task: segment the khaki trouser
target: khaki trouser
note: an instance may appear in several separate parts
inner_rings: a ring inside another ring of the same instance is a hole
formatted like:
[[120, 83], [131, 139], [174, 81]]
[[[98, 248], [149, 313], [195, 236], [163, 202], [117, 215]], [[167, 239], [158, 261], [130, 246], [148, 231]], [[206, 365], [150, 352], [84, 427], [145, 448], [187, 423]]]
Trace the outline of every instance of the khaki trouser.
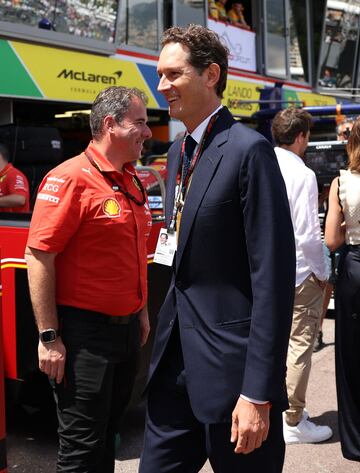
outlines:
[[287, 359], [287, 376], [286, 380], [289, 403], [289, 408], [285, 414], [285, 419], [288, 425], [293, 426], [300, 422], [305, 404], [306, 393], [311, 367], [311, 358], [315, 341], [319, 326], [322, 311], [323, 295], [323, 291], [320, 287], [315, 277], [312, 273], [304, 280], [302, 284], [295, 289], [295, 298], [293, 316]]

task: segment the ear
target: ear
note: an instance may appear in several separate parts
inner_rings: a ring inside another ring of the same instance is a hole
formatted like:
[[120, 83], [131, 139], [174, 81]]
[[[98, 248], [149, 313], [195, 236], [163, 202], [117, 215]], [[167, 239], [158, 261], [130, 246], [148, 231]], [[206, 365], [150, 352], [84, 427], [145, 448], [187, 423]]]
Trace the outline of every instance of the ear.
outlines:
[[114, 128], [115, 122], [114, 117], [110, 116], [112, 115], [107, 115], [103, 120], [103, 131], [106, 132], [112, 133]]
[[211, 88], [215, 87], [219, 80], [220, 76], [220, 67], [217, 63], [213, 63], [208, 66], [208, 67], [206, 71], [207, 77], [207, 85]]
[[301, 143], [305, 136], [301, 131], [296, 137], [295, 139], [295, 143], [299, 144], [300, 143]]

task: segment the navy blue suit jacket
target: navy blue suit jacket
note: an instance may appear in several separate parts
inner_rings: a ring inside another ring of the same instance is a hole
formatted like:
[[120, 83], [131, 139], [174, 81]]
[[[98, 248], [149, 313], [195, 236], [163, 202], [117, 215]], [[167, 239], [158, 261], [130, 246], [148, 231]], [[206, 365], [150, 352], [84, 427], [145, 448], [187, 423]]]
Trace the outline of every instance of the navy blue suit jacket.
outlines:
[[[160, 311], [149, 376], [150, 382], [167, 344], [176, 317], [178, 317], [188, 391], [193, 412], [200, 422], [211, 423], [230, 421], [232, 412], [240, 393], [259, 400], [268, 400], [285, 408], [287, 404], [285, 382], [287, 348], [292, 316], [295, 281], [295, 246], [286, 190], [273, 149], [265, 138], [235, 121], [227, 109], [223, 108], [211, 132], [205, 149], [195, 169], [183, 211], [172, 281], [165, 301]], [[181, 142], [175, 142], [168, 154], [168, 180], [166, 204], [167, 222], [173, 210], [175, 182], [179, 161]]]

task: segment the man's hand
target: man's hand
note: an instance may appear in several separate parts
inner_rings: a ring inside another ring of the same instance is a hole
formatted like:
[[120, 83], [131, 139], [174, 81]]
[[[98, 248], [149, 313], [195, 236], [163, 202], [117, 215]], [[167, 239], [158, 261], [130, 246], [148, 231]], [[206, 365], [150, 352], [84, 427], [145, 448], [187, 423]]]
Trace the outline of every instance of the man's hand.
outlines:
[[319, 280], [318, 279], [318, 283], [322, 291], [323, 290], [324, 290], [326, 286], [328, 281], [326, 280], [323, 281]]
[[54, 379], [59, 384], [62, 380], [64, 375], [64, 371], [66, 355], [66, 350], [64, 345], [60, 337], [58, 337], [55, 342], [45, 344], [39, 341], [38, 349], [39, 365], [39, 369], [47, 375], [50, 379]]
[[328, 282], [328, 280], [322, 280], [318, 279], [314, 274], [315, 279], [321, 290], [324, 290]]
[[140, 342], [141, 346], [144, 346], [148, 338], [148, 337], [150, 330], [150, 326], [148, 312], [147, 306], [146, 306], [140, 311], [139, 315], [140, 329]]
[[231, 438], [231, 442], [236, 442], [235, 453], [242, 453], [247, 454], [260, 447], [267, 438], [269, 429], [269, 418], [270, 404], [256, 404], [243, 399], [240, 397], [237, 402], [232, 414]]

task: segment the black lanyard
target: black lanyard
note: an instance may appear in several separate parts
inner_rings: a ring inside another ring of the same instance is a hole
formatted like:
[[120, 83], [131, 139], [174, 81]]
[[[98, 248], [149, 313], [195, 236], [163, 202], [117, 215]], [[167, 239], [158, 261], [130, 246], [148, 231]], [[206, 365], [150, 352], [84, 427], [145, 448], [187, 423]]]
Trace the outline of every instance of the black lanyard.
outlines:
[[114, 192], [120, 192], [124, 194], [127, 198], [133, 201], [136, 205], [141, 206], [145, 205], [146, 200], [146, 196], [144, 188], [140, 180], [135, 173], [133, 176], [134, 185], [138, 188], [142, 195], [142, 199], [140, 200], [138, 199], [124, 188], [118, 183], [116, 181], [113, 177], [109, 172], [103, 172], [99, 166], [86, 150], [84, 152], [91, 165], [95, 167], [103, 176], [110, 184]]

